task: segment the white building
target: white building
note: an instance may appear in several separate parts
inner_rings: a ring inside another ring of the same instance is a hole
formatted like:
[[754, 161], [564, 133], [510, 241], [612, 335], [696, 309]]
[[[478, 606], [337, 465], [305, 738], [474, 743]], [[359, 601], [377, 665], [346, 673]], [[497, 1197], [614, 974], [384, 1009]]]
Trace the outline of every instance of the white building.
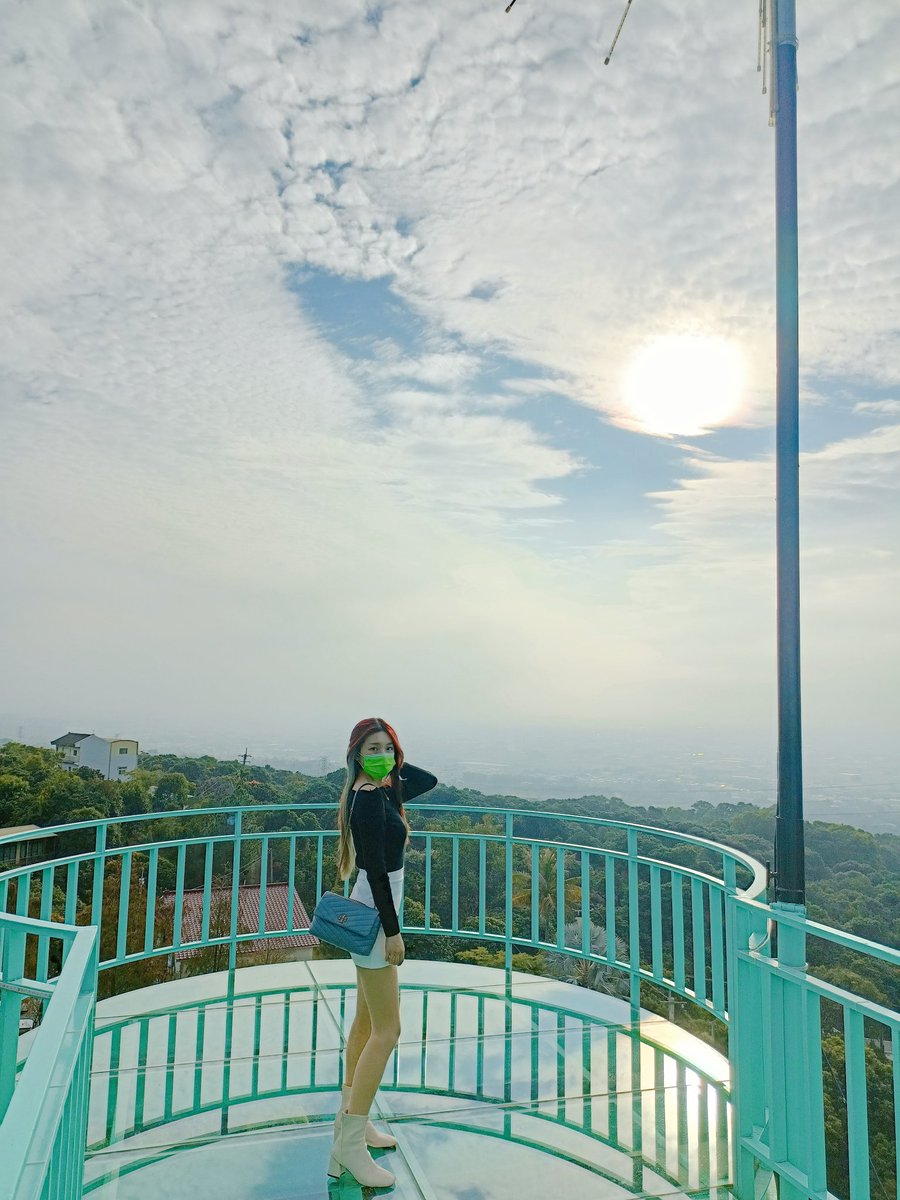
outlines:
[[69, 733], [52, 741], [51, 745], [66, 752], [61, 765], [69, 771], [85, 766], [100, 771], [107, 780], [123, 780], [137, 767], [138, 753], [138, 744], [136, 740], [116, 738], [110, 739], [91, 734]]

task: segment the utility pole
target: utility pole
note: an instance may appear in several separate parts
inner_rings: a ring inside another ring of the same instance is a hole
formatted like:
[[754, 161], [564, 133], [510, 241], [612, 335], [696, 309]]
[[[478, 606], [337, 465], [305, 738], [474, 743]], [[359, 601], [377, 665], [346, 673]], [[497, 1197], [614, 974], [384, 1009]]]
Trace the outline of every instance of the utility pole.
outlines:
[[772, 91], [771, 102], [776, 134], [776, 481], [778, 702], [778, 764], [775, 851], [775, 903], [801, 907], [805, 905], [805, 891], [800, 678], [799, 509], [799, 398], [797, 132], [797, 49], [795, 0], [769, 0], [773, 32], [771, 59]]
[[244, 752], [242, 755], [238, 755], [236, 761], [240, 762], [241, 764], [236, 773], [240, 785], [243, 786], [245, 780], [247, 759], [251, 757], [248, 752], [246, 747]]

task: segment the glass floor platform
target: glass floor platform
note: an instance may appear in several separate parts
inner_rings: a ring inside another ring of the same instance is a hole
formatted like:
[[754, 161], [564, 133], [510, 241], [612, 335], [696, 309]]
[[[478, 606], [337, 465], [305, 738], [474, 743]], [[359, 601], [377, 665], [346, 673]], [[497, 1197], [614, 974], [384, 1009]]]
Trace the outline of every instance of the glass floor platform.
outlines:
[[336, 1182], [326, 1172], [343, 1075], [345, 1038], [355, 1009], [355, 968], [348, 958], [251, 967], [179, 980], [114, 997], [97, 1004], [84, 1194], [100, 1200], [295, 1200], [389, 1194], [422, 1200], [484, 1200], [495, 1198], [668, 1196], [730, 1200], [728, 1064], [724, 1056], [649, 1011], [634, 1022], [628, 1002], [543, 977], [457, 963], [406, 960], [400, 968], [402, 1033], [372, 1106], [371, 1119], [397, 1137], [397, 1147], [370, 1152], [397, 1177], [392, 1188], [361, 1188], [347, 1172]]

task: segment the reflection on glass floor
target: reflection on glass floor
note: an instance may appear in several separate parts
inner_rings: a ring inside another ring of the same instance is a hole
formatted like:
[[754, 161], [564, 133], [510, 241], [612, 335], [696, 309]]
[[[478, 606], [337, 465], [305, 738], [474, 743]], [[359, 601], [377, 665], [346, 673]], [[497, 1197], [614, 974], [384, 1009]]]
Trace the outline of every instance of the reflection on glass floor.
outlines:
[[408, 959], [401, 968], [401, 1039], [386, 1068], [370, 1117], [397, 1137], [397, 1148], [372, 1151], [374, 1159], [397, 1175], [393, 1189], [361, 1189], [347, 1172], [335, 1183], [325, 1173], [343, 1076], [343, 1043], [355, 1009], [355, 968], [344, 959], [261, 966], [187, 979], [118, 996], [98, 1004], [85, 1175], [85, 1191], [102, 1200], [206, 1200], [279, 1200], [389, 1193], [432, 1200], [478, 1200], [490, 1197], [609, 1197], [654, 1195], [728, 1197], [730, 1116], [727, 1060], [652, 1013], [633, 1023], [628, 1003], [547, 979], [514, 971], [509, 987], [503, 970]]

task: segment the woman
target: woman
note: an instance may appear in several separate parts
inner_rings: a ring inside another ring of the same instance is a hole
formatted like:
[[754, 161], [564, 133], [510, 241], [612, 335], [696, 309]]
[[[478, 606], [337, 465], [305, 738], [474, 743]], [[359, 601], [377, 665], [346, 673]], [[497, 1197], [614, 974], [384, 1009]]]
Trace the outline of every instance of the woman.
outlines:
[[338, 877], [347, 880], [355, 863], [360, 869], [350, 897], [378, 909], [382, 924], [370, 954], [352, 954], [357, 974], [356, 1011], [348, 1037], [341, 1109], [335, 1120], [334, 1142], [327, 1173], [337, 1178], [345, 1167], [362, 1186], [392, 1186], [395, 1176], [375, 1163], [366, 1146], [394, 1147], [397, 1140], [378, 1131], [367, 1117], [387, 1063], [400, 1037], [398, 967], [406, 956], [397, 913], [401, 903], [403, 886], [403, 860], [410, 831], [402, 801], [421, 795], [437, 785], [435, 775], [406, 763], [392, 726], [379, 718], [369, 718], [357, 723], [351, 734], [347, 757], [347, 777], [339, 803]]

